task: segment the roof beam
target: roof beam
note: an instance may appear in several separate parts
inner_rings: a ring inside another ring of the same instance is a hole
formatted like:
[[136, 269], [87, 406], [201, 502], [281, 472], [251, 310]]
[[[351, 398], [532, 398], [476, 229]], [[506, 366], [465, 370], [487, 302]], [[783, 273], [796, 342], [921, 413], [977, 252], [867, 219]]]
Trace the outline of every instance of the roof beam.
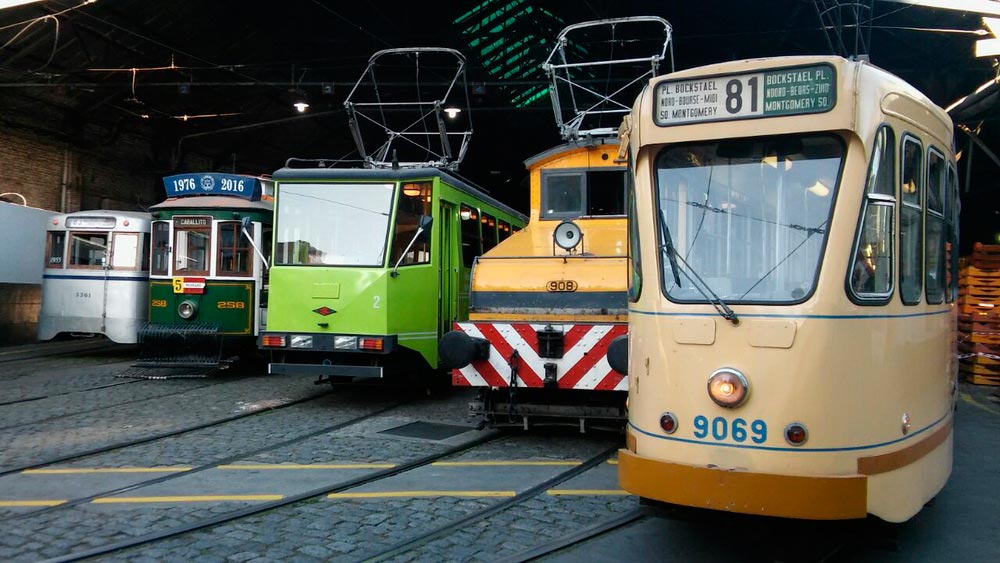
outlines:
[[973, 12], [983, 14], [1000, 16], [1000, 2], [993, 0], [879, 0], [884, 2], [888, 2], [918, 6], [930, 8], [935, 8], [966, 12]]

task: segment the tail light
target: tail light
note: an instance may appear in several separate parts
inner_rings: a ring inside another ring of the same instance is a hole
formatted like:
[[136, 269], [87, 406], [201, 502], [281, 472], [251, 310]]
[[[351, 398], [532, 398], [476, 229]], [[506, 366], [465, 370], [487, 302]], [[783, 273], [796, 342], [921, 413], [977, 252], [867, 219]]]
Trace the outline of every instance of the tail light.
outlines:
[[261, 343], [263, 347], [284, 347], [286, 343], [285, 336], [283, 335], [264, 335], [261, 339]]
[[382, 338], [360, 337], [358, 344], [358, 348], [363, 350], [376, 351], [382, 351], [384, 347], [384, 342]]

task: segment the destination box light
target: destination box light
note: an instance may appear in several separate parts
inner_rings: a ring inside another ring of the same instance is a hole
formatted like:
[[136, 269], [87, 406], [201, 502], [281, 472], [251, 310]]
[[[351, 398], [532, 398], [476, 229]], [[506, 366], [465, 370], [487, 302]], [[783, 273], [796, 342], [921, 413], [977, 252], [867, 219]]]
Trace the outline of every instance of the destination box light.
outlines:
[[824, 64], [774, 69], [752, 73], [719, 75], [680, 80], [669, 80], [658, 83], [654, 91], [654, 120], [660, 127], [696, 123], [827, 112], [834, 107], [836, 92], [836, 72], [833, 65]]

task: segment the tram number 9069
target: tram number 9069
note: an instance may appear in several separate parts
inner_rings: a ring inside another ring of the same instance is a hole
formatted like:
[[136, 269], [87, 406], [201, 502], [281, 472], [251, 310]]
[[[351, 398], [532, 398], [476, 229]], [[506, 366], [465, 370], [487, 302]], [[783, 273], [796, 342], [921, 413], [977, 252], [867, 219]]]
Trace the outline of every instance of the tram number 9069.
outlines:
[[757, 419], [748, 423], [745, 419], [737, 418], [730, 421], [723, 417], [716, 417], [710, 420], [705, 415], [698, 415], [693, 419], [694, 437], [700, 439], [704, 439], [710, 436], [717, 441], [723, 441], [729, 438], [738, 443], [743, 443], [749, 438], [754, 444], [763, 444], [767, 439], [767, 425], [763, 420]]

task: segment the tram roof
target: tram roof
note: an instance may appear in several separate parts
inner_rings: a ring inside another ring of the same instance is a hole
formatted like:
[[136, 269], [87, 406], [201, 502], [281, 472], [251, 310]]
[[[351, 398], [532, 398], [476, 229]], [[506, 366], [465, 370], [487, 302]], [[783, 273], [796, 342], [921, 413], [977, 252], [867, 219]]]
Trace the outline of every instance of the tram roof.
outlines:
[[269, 201], [253, 201], [238, 197], [216, 196], [191, 196], [170, 198], [150, 207], [150, 210], [193, 209], [221, 209], [254, 210], [273, 212], [273, 203]]
[[554, 156], [573, 150], [581, 148], [596, 147], [602, 145], [618, 145], [620, 140], [616, 137], [586, 137], [577, 139], [568, 142], [548, 149], [531, 157], [524, 161], [525, 168], [529, 168]]
[[74, 212], [56, 215], [55, 217], [65, 217], [104, 216], [120, 218], [127, 218], [139, 220], [150, 220], [151, 216], [148, 212], [113, 210], [99, 209], [97, 210], [82, 210]]
[[272, 173], [272, 179], [278, 182], [289, 180], [362, 180], [369, 181], [378, 180], [397, 181], [416, 180], [437, 177], [442, 179], [449, 185], [467, 194], [487, 202], [510, 214], [527, 220], [527, 216], [494, 198], [483, 188], [479, 187], [449, 171], [432, 167], [420, 167], [392, 169], [378, 168], [299, 168], [286, 166]]

